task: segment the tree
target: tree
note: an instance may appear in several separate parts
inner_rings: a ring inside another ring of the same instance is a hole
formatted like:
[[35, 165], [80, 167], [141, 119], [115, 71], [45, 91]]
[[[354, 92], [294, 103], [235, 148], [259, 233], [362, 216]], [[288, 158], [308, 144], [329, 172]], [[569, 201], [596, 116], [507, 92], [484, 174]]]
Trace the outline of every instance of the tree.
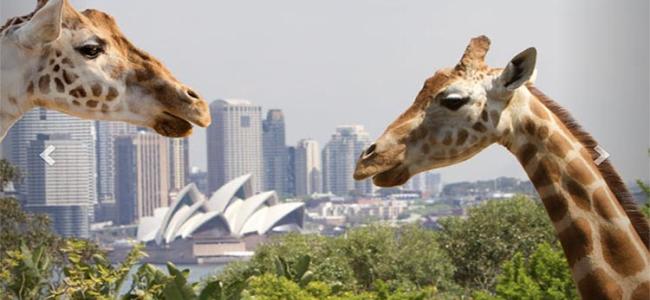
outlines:
[[10, 198], [0, 198], [0, 229], [0, 261], [7, 256], [8, 251], [20, 250], [20, 246], [24, 245], [29, 249], [36, 249], [42, 246], [50, 253], [56, 253], [61, 243], [61, 239], [52, 231], [49, 218], [45, 215], [37, 215], [24, 212], [17, 200]]
[[452, 217], [439, 220], [442, 227], [440, 238], [440, 243], [447, 252], [456, 268], [454, 275], [454, 280], [465, 288], [494, 291], [497, 276], [501, 273], [501, 265], [518, 252], [527, 257], [534, 251], [539, 243], [544, 242], [552, 243], [556, 241], [555, 235], [547, 216], [540, 204], [520, 195], [510, 200], [493, 200], [474, 208], [470, 209], [466, 219]]
[[640, 188], [645, 195], [646, 196], [646, 200], [642, 207], [640, 208], [642, 213], [646, 216], [646, 218], [650, 219], [650, 186], [646, 185], [641, 180], [637, 180], [637, 183]]
[[18, 168], [12, 165], [5, 159], [0, 159], [0, 193], [4, 192], [4, 187], [10, 182], [17, 181], [22, 177]]
[[537, 248], [530, 258], [526, 258], [523, 253], [519, 252], [511, 259], [504, 263], [502, 275], [498, 275], [495, 295], [490, 295], [484, 292], [475, 294], [475, 298], [479, 300], [496, 299], [577, 299], [578, 297], [574, 283], [572, 279], [568, 264], [561, 250], [553, 247], [547, 243], [541, 243]]

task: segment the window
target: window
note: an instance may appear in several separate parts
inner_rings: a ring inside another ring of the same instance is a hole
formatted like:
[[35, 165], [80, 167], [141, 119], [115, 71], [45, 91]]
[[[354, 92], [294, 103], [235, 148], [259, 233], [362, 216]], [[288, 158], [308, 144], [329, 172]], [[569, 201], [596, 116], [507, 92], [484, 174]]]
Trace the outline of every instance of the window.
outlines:
[[240, 126], [244, 128], [249, 128], [250, 126], [250, 116], [241, 116], [240, 119]]

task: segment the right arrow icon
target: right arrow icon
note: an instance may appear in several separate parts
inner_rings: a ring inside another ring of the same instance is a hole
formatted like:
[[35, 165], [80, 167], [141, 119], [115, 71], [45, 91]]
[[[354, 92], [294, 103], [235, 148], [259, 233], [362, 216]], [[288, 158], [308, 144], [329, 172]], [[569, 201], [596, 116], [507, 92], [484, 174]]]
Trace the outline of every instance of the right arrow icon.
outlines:
[[599, 155], [599, 157], [594, 160], [594, 161], [596, 165], [600, 165], [603, 162], [610, 157], [610, 154], [606, 151], [599, 145], [597, 145], [594, 149]]
[[55, 164], [55, 160], [51, 157], [50, 156], [53, 151], [57, 148], [52, 145], [50, 145], [39, 155], [49, 166], [53, 166]]

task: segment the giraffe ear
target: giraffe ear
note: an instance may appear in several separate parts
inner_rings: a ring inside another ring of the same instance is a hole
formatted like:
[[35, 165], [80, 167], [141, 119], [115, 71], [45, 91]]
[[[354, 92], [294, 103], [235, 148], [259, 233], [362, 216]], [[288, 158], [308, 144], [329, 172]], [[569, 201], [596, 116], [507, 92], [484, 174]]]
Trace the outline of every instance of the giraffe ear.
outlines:
[[19, 41], [24, 47], [32, 48], [55, 41], [59, 36], [61, 32], [63, 12], [64, 5], [67, 0], [50, 0], [38, 10], [28, 23], [23, 26], [17, 31]]
[[531, 47], [516, 55], [508, 64], [500, 76], [499, 81], [507, 90], [511, 91], [516, 89], [527, 82], [534, 79], [537, 52], [535, 48]]

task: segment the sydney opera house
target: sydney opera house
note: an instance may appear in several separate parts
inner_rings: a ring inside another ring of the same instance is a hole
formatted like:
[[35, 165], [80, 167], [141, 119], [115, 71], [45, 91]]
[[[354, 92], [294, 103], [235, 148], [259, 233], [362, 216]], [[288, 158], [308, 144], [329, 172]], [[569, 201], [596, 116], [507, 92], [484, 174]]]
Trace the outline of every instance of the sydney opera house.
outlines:
[[176, 261], [199, 261], [203, 258], [245, 255], [254, 249], [255, 245], [271, 234], [302, 230], [305, 204], [298, 202], [280, 203], [274, 190], [253, 195], [249, 174], [234, 179], [224, 185], [208, 198], [198, 191], [194, 184], [188, 185], [179, 192], [170, 206], [155, 209], [153, 216], [142, 218], [138, 226], [137, 235], [138, 241], [146, 243], [150, 256], [163, 255]]

